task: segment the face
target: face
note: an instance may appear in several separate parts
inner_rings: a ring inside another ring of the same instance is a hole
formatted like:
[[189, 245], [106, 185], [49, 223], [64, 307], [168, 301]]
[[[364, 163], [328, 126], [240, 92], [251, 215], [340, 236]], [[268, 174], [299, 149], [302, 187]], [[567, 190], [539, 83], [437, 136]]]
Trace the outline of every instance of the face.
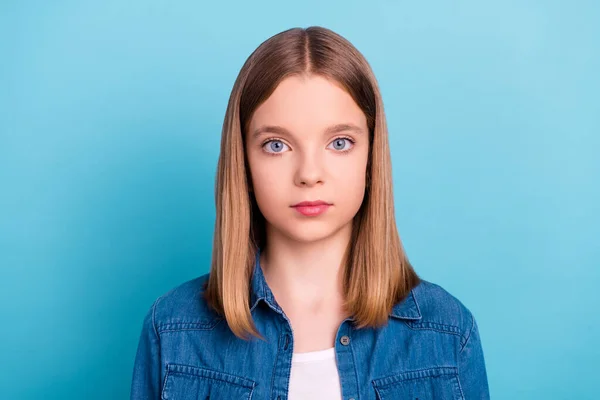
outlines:
[[[365, 191], [369, 141], [367, 123], [365, 115], [347, 92], [335, 82], [320, 76], [291, 76], [282, 81], [269, 98], [255, 110], [246, 133], [246, 151], [249, 163], [252, 187], [259, 208], [266, 220], [268, 234], [279, 233], [299, 242], [310, 242], [324, 239], [350, 226], [363, 201]], [[307, 201], [312, 202], [319, 201], [326, 202], [325, 206], [301, 207], [296, 204]]]

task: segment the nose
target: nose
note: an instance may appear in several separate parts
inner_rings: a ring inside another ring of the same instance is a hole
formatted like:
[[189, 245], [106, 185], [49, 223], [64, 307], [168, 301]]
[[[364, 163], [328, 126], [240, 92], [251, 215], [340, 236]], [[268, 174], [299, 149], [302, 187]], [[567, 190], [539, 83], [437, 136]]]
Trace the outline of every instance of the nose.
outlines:
[[323, 163], [318, 154], [306, 154], [306, 153], [299, 157], [294, 180], [296, 185], [302, 187], [311, 187], [323, 182]]

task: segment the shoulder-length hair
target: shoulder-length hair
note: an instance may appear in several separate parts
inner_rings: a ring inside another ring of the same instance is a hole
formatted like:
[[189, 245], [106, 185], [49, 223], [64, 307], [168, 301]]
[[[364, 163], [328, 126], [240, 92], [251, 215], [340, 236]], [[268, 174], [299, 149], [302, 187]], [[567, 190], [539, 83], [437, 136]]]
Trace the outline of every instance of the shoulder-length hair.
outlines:
[[396, 228], [392, 184], [392, 173], [386, 121], [382, 99], [376, 79], [366, 59], [349, 41], [329, 29], [314, 26], [305, 29], [295, 28], [284, 31], [264, 41], [248, 58], [241, 69], [232, 89], [224, 119], [216, 180], [216, 217], [211, 268], [204, 292], [205, 299], [211, 308], [225, 318], [232, 332], [243, 340], [250, 334], [264, 340], [254, 325], [250, 309], [250, 291], [257, 250], [265, 244], [265, 220], [258, 207], [250, 187], [251, 183], [245, 150], [245, 137], [253, 112], [268, 98], [283, 79], [293, 75], [314, 74], [336, 81], [347, 91], [365, 114], [369, 131], [369, 149], [364, 200], [353, 221], [352, 237], [344, 256], [344, 280], [346, 308], [352, 315], [357, 327], [378, 327], [386, 324], [393, 305], [406, 297], [419, 280], [406, 255]]

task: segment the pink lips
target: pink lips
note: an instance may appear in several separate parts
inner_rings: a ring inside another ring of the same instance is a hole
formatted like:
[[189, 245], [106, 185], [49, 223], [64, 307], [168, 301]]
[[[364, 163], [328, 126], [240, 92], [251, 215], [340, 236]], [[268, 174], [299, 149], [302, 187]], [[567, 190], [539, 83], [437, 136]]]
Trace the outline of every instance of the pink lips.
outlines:
[[319, 200], [317, 201], [307, 201], [301, 202], [292, 206], [294, 208], [303, 215], [308, 216], [316, 216], [321, 214], [327, 210], [331, 205], [331, 204], [324, 201]]

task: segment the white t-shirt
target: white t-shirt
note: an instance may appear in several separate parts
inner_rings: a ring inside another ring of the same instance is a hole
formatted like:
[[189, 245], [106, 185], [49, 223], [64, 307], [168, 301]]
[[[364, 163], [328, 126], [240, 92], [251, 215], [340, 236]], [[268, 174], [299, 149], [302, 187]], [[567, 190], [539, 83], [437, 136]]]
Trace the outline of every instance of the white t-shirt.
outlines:
[[295, 400], [342, 399], [341, 391], [341, 387], [335, 354], [335, 347], [319, 351], [299, 353], [293, 353], [288, 396], [289, 400]]

